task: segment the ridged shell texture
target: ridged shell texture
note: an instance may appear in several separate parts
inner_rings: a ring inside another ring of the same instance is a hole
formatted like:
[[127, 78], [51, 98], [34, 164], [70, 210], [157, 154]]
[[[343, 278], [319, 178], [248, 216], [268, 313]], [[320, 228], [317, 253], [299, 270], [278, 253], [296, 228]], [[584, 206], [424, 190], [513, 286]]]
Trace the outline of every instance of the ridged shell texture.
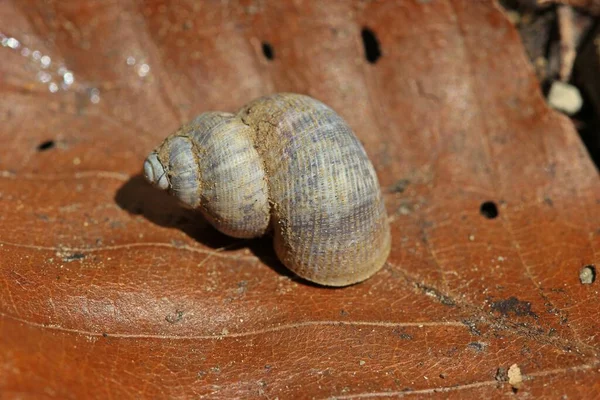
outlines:
[[365, 280], [381, 268], [390, 252], [391, 240], [387, 217], [376, 173], [364, 149], [347, 124], [328, 106], [308, 96], [285, 93], [260, 98], [243, 107], [236, 115], [216, 112], [204, 113], [169, 137], [147, 158], [144, 167], [146, 178], [159, 188], [167, 189], [187, 206], [200, 209], [206, 218], [220, 231], [231, 236], [243, 238], [258, 237], [273, 229], [275, 253], [286, 267], [307, 280], [329, 286], [344, 286]]

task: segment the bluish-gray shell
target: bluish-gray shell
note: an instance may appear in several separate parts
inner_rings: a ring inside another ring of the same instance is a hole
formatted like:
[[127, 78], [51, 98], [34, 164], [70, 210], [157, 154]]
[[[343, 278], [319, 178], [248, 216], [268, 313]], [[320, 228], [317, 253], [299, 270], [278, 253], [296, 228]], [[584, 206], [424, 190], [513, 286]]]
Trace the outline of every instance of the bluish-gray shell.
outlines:
[[199, 208], [213, 225], [224, 233], [237, 237], [254, 237], [263, 235], [269, 228], [273, 229], [275, 251], [282, 262], [299, 276], [322, 285], [342, 286], [362, 281], [380, 269], [389, 255], [391, 242], [387, 217], [376, 173], [364, 149], [347, 124], [329, 107], [310, 97], [294, 94], [279, 94], [255, 100], [235, 114], [205, 113], [170, 137], [149, 156], [145, 164], [146, 178], [159, 187], [165, 187], [165, 182], [158, 179], [162, 167], [167, 177], [169, 190], [188, 206]]

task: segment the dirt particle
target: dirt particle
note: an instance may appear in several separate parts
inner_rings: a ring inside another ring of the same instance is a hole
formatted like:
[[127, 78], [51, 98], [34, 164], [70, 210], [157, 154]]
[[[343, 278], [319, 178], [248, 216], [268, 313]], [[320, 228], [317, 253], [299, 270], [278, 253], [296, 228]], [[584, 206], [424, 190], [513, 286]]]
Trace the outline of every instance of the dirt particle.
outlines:
[[454, 306], [456, 305], [453, 299], [443, 294], [436, 289], [429, 287], [419, 283], [416, 284], [418, 289], [419, 289], [425, 294], [436, 299], [442, 304], [448, 306]]
[[580, 270], [579, 277], [581, 283], [584, 284], [591, 284], [595, 281], [596, 275], [596, 271], [595, 266], [591, 265], [587, 265]]
[[363, 360], [360, 360], [359, 363], [360, 366], [363, 366], [367, 363]]
[[498, 312], [504, 316], [508, 316], [513, 313], [516, 316], [529, 316], [533, 317], [537, 319], [538, 317], [531, 309], [531, 302], [521, 301], [517, 298], [513, 296], [505, 300], [501, 300], [493, 302], [491, 306], [491, 310]]
[[510, 366], [510, 367], [507, 374], [509, 383], [512, 387], [514, 392], [518, 391], [521, 387], [522, 385], [523, 379], [520, 368], [519, 368], [517, 364], [514, 364]]
[[175, 313], [171, 314], [168, 314], [165, 318], [165, 319], [168, 323], [173, 324], [180, 322], [183, 318], [184, 311], [182, 310], [176, 310]]
[[86, 257], [85, 254], [78, 252], [70, 254], [68, 254], [63, 256], [62, 259], [65, 262], [72, 262], [72, 261], [84, 259]]
[[481, 336], [481, 331], [478, 330], [474, 321], [467, 320], [463, 320], [462, 323], [466, 325], [469, 329], [470, 333], [475, 336]]
[[505, 368], [499, 367], [496, 372], [495, 376], [495, 380], [499, 382], [506, 382], [508, 381], [508, 377], [507, 372]]
[[405, 332], [403, 328], [394, 328], [392, 331], [393, 334], [403, 340], [412, 340], [413, 338], [413, 336]]
[[403, 202], [398, 208], [395, 213], [397, 215], [410, 215], [413, 211], [413, 205], [408, 202]]
[[467, 345], [467, 346], [477, 352], [481, 352], [485, 351], [488, 345], [486, 344], [488, 343], [478, 342], [472, 342]]
[[395, 193], [403, 193], [411, 182], [407, 179], [401, 179], [396, 182], [390, 186], [390, 192]]

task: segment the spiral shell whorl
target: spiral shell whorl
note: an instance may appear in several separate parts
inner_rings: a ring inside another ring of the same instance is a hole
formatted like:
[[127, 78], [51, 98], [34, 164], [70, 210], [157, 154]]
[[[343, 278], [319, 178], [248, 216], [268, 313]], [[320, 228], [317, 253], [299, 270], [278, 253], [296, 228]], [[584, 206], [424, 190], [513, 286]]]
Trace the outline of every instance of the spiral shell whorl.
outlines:
[[284, 265], [301, 277], [323, 285], [342, 286], [362, 281], [380, 269], [390, 252], [391, 240], [387, 217], [376, 174], [361, 144], [341, 117], [323, 103], [306, 96], [294, 94], [278, 94], [254, 100], [235, 115], [215, 112], [203, 114], [168, 138], [147, 159], [144, 165], [145, 177], [161, 189], [166, 187], [185, 204], [199, 209], [216, 228], [229, 235], [244, 238], [262, 236], [269, 228], [273, 229], [275, 251]]
[[272, 224], [274, 229], [276, 254], [284, 264], [301, 277], [324, 285], [343, 286], [364, 280], [381, 268], [390, 251], [391, 241], [388, 222], [376, 174], [361, 144], [344, 121], [329, 107], [307, 96], [282, 94], [256, 100], [241, 110], [238, 116], [256, 131], [255, 145], [261, 156], [268, 174], [270, 200], [273, 206]]
[[144, 163], [144, 175], [147, 181], [151, 183], [158, 188], [162, 190], [167, 190], [169, 187], [169, 183], [167, 175], [163, 165], [158, 158], [158, 154], [154, 152], [149, 155]]
[[263, 164], [252, 142], [254, 132], [237, 118], [232, 118], [217, 125], [196, 144], [199, 152], [198, 166], [202, 173], [201, 209], [205, 217], [220, 231], [231, 236], [241, 238], [252, 238], [264, 235], [269, 227], [270, 215], [267, 181]]
[[190, 123], [182, 126], [177, 132], [170, 136], [149, 155], [144, 163], [144, 175], [147, 181], [162, 190], [168, 190], [186, 206], [194, 208], [199, 206], [201, 181], [197, 160], [197, 152], [194, 148], [197, 141], [206, 136], [213, 127], [223, 121], [232, 118], [233, 114], [218, 112], [207, 112], [200, 115]]

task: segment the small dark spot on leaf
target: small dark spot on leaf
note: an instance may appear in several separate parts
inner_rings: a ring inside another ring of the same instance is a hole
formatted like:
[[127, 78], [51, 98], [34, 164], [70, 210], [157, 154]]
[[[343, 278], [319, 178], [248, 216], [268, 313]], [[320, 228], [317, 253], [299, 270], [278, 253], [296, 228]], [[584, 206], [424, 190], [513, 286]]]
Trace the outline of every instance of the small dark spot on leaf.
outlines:
[[381, 56], [380, 44], [374, 32], [370, 29], [366, 27], [362, 29], [361, 34], [364, 46], [365, 52], [365, 56], [368, 62], [372, 64], [376, 63]]
[[39, 219], [43, 221], [49, 221], [49, 219], [48, 215], [44, 214], [35, 214], [35, 216]]
[[472, 349], [476, 351], [477, 352], [481, 352], [486, 350], [487, 344], [480, 342], [472, 342], [467, 345], [467, 346]]
[[412, 340], [413, 338], [413, 336], [405, 332], [404, 329], [400, 328], [394, 328], [392, 331], [393, 334], [403, 340]]
[[349, 314], [346, 310], [342, 309], [341, 311], [340, 309], [340, 315], [343, 316], [348, 316]]
[[275, 56], [274, 51], [274, 50], [271, 44], [267, 42], [263, 42], [262, 45], [262, 50], [264, 55], [266, 59], [270, 61], [274, 59]]
[[77, 253], [70, 254], [63, 257], [62, 260], [65, 262], [72, 262], [72, 261], [84, 259], [86, 257], [84, 253], [76, 252]]
[[55, 147], [56, 144], [54, 140], [48, 140], [41, 143], [37, 146], [37, 150], [41, 152], [44, 151], [49, 150]]
[[544, 199], [544, 203], [551, 207], [553, 207], [553, 202], [551, 198], [549, 197], [545, 197]]
[[390, 190], [393, 193], [403, 193], [411, 182], [407, 179], [401, 179], [391, 185]]
[[108, 338], [108, 335], [105, 331], [104, 333], [103, 331], [102, 336], [106, 338], [107, 336]]
[[489, 219], [493, 219], [497, 217], [498, 215], [498, 209], [495, 203], [491, 201], [487, 201], [487, 202], [482, 203], [480, 207], [480, 212], [485, 218]]
[[538, 317], [535, 313], [531, 311], [531, 303], [529, 302], [519, 300], [515, 297], [511, 297], [505, 300], [500, 300], [492, 303], [491, 308], [492, 310], [500, 313], [505, 316], [512, 314], [516, 316], [529, 316], [533, 317], [537, 319]]

